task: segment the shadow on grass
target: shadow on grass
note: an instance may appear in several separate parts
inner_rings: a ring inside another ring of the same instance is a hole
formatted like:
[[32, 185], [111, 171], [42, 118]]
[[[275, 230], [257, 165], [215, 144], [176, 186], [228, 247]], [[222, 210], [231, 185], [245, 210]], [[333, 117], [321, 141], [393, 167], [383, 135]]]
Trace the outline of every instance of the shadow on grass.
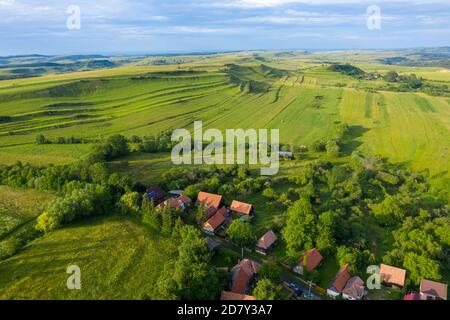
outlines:
[[353, 125], [355, 126], [350, 126], [345, 141], [342, 146], [341, 150], [343, 155], [348, 156], [350, 155], [356, 150], [364, 143], [359, 140], [367, 131], [368, 133], [369, 129], [359, 125]]

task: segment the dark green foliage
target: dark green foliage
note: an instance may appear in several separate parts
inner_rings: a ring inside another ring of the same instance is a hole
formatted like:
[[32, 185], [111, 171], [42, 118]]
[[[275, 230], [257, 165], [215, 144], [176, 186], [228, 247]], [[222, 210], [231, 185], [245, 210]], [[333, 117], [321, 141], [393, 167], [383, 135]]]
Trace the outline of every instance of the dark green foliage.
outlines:
[[268, 279], [262, 279], [257, 282], [257, 283], [255, 288], [253, 292], [255, 299], [260, 300], [275, 300], [279, 299], [279, 290], [276, 284], [271, 281]]
[[359, 68], [349, 64], [334, 64], [329, 67], [329, 70], [333, 72], [337, 72], [353, 77], [357, 78], [361, 78], [366, 73], [361, 69]]
[[251, 247], [255, 244], [256, 240], [256, 236], [252, 227], [249, 223], [244, 222], [239, 219], [232, 222], [232, 224], [228, 227], [227, 231], [230, 241], [240, 247]]

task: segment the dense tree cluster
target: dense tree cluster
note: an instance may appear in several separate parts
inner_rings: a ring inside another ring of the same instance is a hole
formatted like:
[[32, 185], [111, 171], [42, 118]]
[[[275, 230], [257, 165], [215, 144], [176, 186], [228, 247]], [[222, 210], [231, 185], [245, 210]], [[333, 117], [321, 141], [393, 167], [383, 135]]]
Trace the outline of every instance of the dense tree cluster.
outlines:
[[[351, 163], [335, 165], [324, 162], [318, 162], [305, 166], [289, 177], [290, 182], [297, 186], [291, 196], [293, 203], [286, 211], [284, 227], [282, 231], [289, 257], [297, 258], [306, 250], [316, 247], [328, 254], [336, 254], [338, 264], [349, 263], [353, 272], [364, 272], [364, 266], [383, 261], [406, 269], [410, 275], [411, 284], [417, 285], [421, 278], [435, 279], [439, 280], [443, 272], [448, 272], [448, 256], [450, 232], [448, 198], [445, 193], [439, 192], [428, 184], [426, 173], [422, 174], [413, 173], [400, 166], [390, 165], [383, 159], [363, 155], [359, 153], [353, 153]], [[387, 245], [387, 253], [376, 260], [374, 254], [376, 245]], [[395, 243], [382, 244], [389, 239], [391, 233]], [[271, 190], [265, 190], [266, 196], [273, 196]]]
[[178, 242], [178, 254], [173, 260], [167, 263], [162, 273], [159, 277], [155, 289], [144, 298], [176, 300], [212, 300], [218, 298], [227, 281], [226, 276], [218, 274], [216, 270], [209, 265], [211, 257], [207, 244], [200, 231], [191, 226], [187, 226], [180, 227], [179, 234], [179, 238], [173, 240]]

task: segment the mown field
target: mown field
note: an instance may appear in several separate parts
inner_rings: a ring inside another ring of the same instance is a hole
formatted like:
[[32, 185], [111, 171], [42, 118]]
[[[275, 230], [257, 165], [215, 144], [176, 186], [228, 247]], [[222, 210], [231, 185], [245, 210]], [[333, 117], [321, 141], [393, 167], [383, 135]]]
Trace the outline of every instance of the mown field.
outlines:
[[[378, 92], [372, 93], [366, 89], [383, 85], [383, 81], [362, 81], [331, 72], [321, 65], [313, 65], [313, 58], [297, 57], [289, 59], [273, 59], [267, 64], [271, 67], [283, 67], [291, 73], [275, 77], [252, 58], [239, 55], [233, 58], [244, 66], [237, 76], [242, 80], [266, 83], [268, 87], [265, 92], [252, 92], [231, 81], [224, 65], [234, 60], [228, 55], [176, 66], [146, 67], [132, 67], [48, 76], [32, 79], [9, 80], [0, 82], [0, 163], [11, 164], [18, 160], [35, 164], [65, 163], [77, 160], [91, 149], [89, 142], [117, 133], [127, 135], [150, 135], [180, 127], [192, 128], [194, 120], [202, 120], [205, 127], [224, 130], [230, 128], [279, 128], [282, 142], [297, 145], [310, 143], [333, 133], [336, 123], [346, 123], [354, 127], [354, 149], [358, 148], [389, 158], [393, 161], [411, 164], [417, 170], [428, 168], [434, 173], [444, 173], [449, 170], [450, 137], [450, 103], [448, 98], [431, 96], [417, 93]], [[61, 137], [85, 138], [88, 143], [77, 145], [35, 145], [35, 136], [40, 132], [50, 139]], [[450, 74], [439, 69], [425, 68], [422, 73], [416, 68], [398, 67], [399, 72], [413, 72], [446, 83], [450, 83]], [[360, 67], [384, 72], [394, 67], [361, 62]]]
[[[174, 249], [169, 241], [159, 237], [151, 235], [149, 231], [125, 217], [110, 216], [91, 219], [64, 229], [56, 231], [34, 241], [13, 257], [0, 263], [0, 299], [113, 299], [140, 299], [154, 284], [158, 276]], [[69, 265], [76, 265], [80, 267], [81, 271], [82, 290], [68, 290], [66, 284], [68, 277], [66, 270]]]
[[48, 193], [41, 192], [33, 190], [12, 188], [4, 186], [0, 186], [0, 241], [8, 237], [12, 234], [19, 231], [20, 228], [30, 223], [33, 224], [37, 216], [41, 214], [48, 202], [56, 197], [55, 195]]

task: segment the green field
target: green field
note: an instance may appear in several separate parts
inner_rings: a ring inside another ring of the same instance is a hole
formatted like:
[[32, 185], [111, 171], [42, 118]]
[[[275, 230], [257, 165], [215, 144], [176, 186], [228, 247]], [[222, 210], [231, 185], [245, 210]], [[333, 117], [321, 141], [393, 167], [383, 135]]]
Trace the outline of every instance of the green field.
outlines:
[[36, 217], [41, 214], [47, 203], [51, 200], [55, 198], [55, 195], [26, 189], [17, 189], [4, 186], [0, 186], [0, 240], [5, 238], [18, 231], [21, 227], [26, 225], [29, 223], [33, 224]]
[[[364, 80], [329, 71], [329, 62], [351, 63], [367, 72], [385, 73], [394, 69], [401, 75], [417, 74], [430, 84], [450, 86], [450, 73], [439, 67], [421, 67], [382, 64], [379, 59], [401, 54], [397, 52], [388, 53], [351, 51], [310, 53], [282, 52], [248, 52], [168, 58], [173, 64], [157, 66], [151, 64], [159, 58], [142, 58], [116, 68], [59, 74], [47, 74], [40, 77], [0, 81], [0, 166], [21, 162], [39, 166], [74, 163], [88, 155], [98, 143], [115, 134], [145, 137], [180, 128], [192, 130], [194, 121], [202, 120], [205, 128], [230, 129], [266, 128], [280, 130], [281, 143], [294, 146], [307, 145], [310, 151], [296, 154], [297, 160], [282, 162], [278, 178], [292, 177], [306, 164], [321, 160], [347, 165], [353, 150], [384, 157], [394, 164], [402, 164], [414, 171], [428, 169], [437, 182], [448, 184], [450, 174], [450, 97], [442, 95], [430, 95], [422, 92], [389, 90], [388, 83], [383, 80]], [[84, 218], [33, 240], [25, 239], [16, 254], [0, 263], [0, 299], [140, 299], [151, 290], [168, 260], [177, 256], [173, 239], [156, 234], [133, 218], [111, 212], [109, 216]], [[58, 194], [0, 186], [0, 240], [6, 240], [16, 236], [24, 226], [34, 232], [35, 219]], [[163, 174], [174, 167], [168, 152], [143, 153], [134, 151], [136, 144], [130, 144], [134, 152], [106, 163], [110, 173], [120, 173], [129, 177], [132, 183], [139, 182], [148, 187], [165, 183]], [[256, 217], [251, 221], [258, 238], [269, 229], [281, 227], [287, 206], [276, 199], [269, 200], [260, 193], [241, 192], [225, 199], [228, 204], [235, 199], [254, 204]], [[393, 246], [392, 228], [386, 228], [376, 223], [370, 212], [351, 213], [355, 207], [349, 207], [341, 214], [350, 215], [365, 227], [367, 247], [377, 258], [383, 257]], [[348, 124], [349, 130], [339, 157], [330, 156], [323, 152], [314, 152], [310, 148], [315, 141], [333, 138], [339, 124]], [[81, 269], [83, 291], [71, 291], [66, 288], [66, 267], [77, 264]], [[319, 271], [322, 276], [319, 284], [325, 288], [339, 267], [334, 255], [326, 256]], [[304, 188], [285, 179], [271, 185], [278, 195], [295, 198], [295, 189]], [[215, 256], [212, 263], [215, 267], [233, 267], [236, 252], [223, 253]], [[36, 144], [36, 137], [41, 134], [52, 141], [60, 137], [81, 139], [78, 144]], [[280, 240], [271, 257], [283, 262], [287, 260], [285, 244]], [[316, 191], [325, 203], [331, 195], [325, 183]], [[383, 196], [399, 185], [383, 188]], [[251, 167], [249, 178], [255, 178], [256, 167]], [[231, 184], [241, 182], [235, 177], [225, 182]], [[430, 196], [429, 210], [434, 210], [431, 191]]]
[[[121, 217], [112, 216], [92, 219], [62, 230], [56, 231], [33, 242], [13, 257], [0, 263], [0, 299], [139, 299], [152, 288], [165, 262], [170, 256], [174, 250], [170, 242], [156, 236], [152, 236], [149, 231], [135, 224], [132, 220]], [[68, 276], [65, 270], [72, 265], [77, 265], [81, 268], [82, 290], [68, 290], [66, 284]]]
[[[230, 128], [278, 128], [283, 143], [310, 145], [313, 141], [331, 135], [337, 122], [342, 122], [354, 126], [354, 147], [388, 158], [395, 162], [409, 163], [416, 170], [428, 168], [435, 174], [448, 172], [450, 148], [449, 98], [430, 96], [418, 93], [403, 93], [379, 91], [370, 94], [366, 89], [384, 86], [383, 81], [362, 81], [331, 72], [321, 66], [314, 66], [312, 57], [303, 56], [270, 60], [266, 67], [249, 57], [236, 56], [225, 55], [176, 66], [146, 67], [126, 67], [80, 73], [46, 76], [38, 78], [1, 81], [0, 86], [0, 115], [9, 119], [0, 121], [0, 163], [12, 164], [17, 160], [38, 164], [72, 162], [90, 151], [91, 145], [34, 145], [35, 136], [40, 132], [50, 139], [73, 136], [91, 141], [117, 133], [142, 136], [182, 127], [191, 128], [194, 120], [202, 120], [206, 127], [224, 130]], [[255, 92], [241, 87], [231, 80], [225, 66], [229, 62], [242, 62], [236, 76], [242, 81], [257, 81], [268, 86], [264, 92]], [[424, 68], [423, 74], [415, 68], [398, 67], [399, 71], [406, 73], [413, 71], [426, 77], [450, 84], [450, 74], [438, 69]], [[369, 71], [385, 72], [393, 67], [369, 62], [361, 62], [359, 66]], [[285, 68], [290, 73], [274, 76], [270, 68]]]

